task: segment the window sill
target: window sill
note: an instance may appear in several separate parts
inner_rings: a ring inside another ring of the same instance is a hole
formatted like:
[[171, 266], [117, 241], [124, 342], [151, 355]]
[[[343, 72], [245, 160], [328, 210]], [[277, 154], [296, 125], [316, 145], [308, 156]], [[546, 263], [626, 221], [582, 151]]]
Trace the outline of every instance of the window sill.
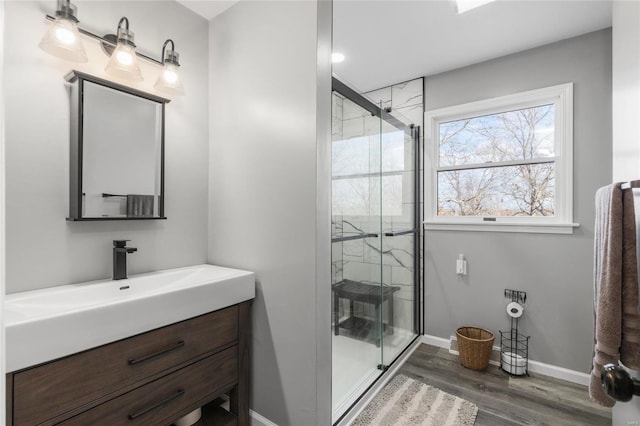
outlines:
[[530, 233], [561, 234], [573, 234], [573, 229], [581, 226], [577, 223], [540, 224], [504, 223], [497, 222], [479, 223], [443, 222], [440, 221], [436, 222], [424, 221], [424, 230], [435, 231], [469, 231], [492, 232]]

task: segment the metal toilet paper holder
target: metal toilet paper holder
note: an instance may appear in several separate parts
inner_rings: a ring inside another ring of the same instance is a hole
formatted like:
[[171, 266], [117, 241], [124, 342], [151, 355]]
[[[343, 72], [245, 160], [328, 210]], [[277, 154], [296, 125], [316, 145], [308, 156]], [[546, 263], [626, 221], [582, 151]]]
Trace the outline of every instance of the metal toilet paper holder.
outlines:
[[[508, 306], [506, 312], [510, 318], [511, 324], [510, 330], [504, 331], [500, 331], [500, 368], [509, 374], [518, 376], [525, 375], [529, 375], [528, 370], [528, 348], [530, 336], [526, 336], [518, 331], [518, 321], [522, 314], [523, 310], [521, 305], [525, 303], [527, 297], [526, 292], [517, 290], [505, 289], [504, 294], [505, 298], [511, 299], [511, 303]], [[514, 313], [511, 308], [516, 310]]]

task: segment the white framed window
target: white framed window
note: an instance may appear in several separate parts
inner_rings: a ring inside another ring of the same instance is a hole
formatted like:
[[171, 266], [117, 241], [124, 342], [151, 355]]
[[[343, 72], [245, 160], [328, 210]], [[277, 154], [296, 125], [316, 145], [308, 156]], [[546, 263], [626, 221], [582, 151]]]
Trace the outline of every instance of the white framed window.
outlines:
[[425, 112], [425, 229], [561, 233], [572, 233], [577, 224], [573, 224], [573, 82], [556, 86]]

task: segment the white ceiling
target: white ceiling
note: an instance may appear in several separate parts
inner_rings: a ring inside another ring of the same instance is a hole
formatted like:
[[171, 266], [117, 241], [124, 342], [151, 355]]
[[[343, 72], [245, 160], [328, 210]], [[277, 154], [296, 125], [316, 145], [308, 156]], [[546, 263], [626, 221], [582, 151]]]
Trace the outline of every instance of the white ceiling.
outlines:
[[[363, 92], [414, 78], [438, 73], [550, 43], [611, 26], [612, 17], [611, 0], [499, 0], [458, 15], [453, 0], [333, 0], [333, 50], [345, 54], [345, 61], [332, 67], [335, 74], [358, 90]], [[217, 0], [176, 0], [210, 20], [237, 2]]]
[[553, 1], [527, 0], [500, 0], [458, 15], [455, 4], [452, 0], [394, 1], [360, 1], [334, 0], [333, 50], [342, 52], [346, 58], [344, 62], [333, 66], [334, 73], [357, 89], [364, 92], [421, 76], [426, 76], [461, 67], [611, 26], [611, 2], [594, 0], [557, 0]]
[[239, 1], [237, 0], [233, 1], [229, 0], [176, 0], [177, 2], [182, 4], [208, 20], [212, 19], [219, 14], [223, 12]]

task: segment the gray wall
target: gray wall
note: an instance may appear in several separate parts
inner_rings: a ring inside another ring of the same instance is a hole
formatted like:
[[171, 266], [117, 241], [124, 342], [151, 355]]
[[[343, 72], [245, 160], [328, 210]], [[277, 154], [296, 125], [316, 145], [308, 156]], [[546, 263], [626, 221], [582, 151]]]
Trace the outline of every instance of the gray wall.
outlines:
[[[126, 238], [140, 250], [129, 257], [129, 272], [134, 273], [202, 263], [207, 261], [208, 155], [208, 22], [175, 2], [159, 1], [124, 2], [76, 1], [82, 27], [98, 34], [113, 33], [121, 16], [128, 17], [140, 51], [159, 59], [163, 41], [172, 37], [181, 56], [181, 71], [187, 94], [168, 103], [166, 113], [166, 136], [165, 205], [166, 221], [100, 222], [72, 223], [64, 220], [68, 214], [69, 180], [69, 100], [63, 77], [72, 68], [103, 77], [107, 58], [101, 51], [97, 42], [83, 38], [89, 59], [88, 64], [78, 64], [53, 57], [40, 50], [38, 44], [49, 25], [43, 15], [55, 13], [56, 1], [5, 1], [5, 33], [13, 35], [4, 42], [5, 65], [6, 199], [7, 293], [110, 277], [112, 265], [111, 248], [113, 239]], [[161, 67], [141, 60], [145, 81], [134, 86], [150, 92]]]
[[[611, 143], [611, 29], [593, 33], [427, 78], [425, 88], [426, 110], [430, 110], [574, 81], [574, 221], [581, 225], [570, 235], [447, 231], [425, 231], [425, 296], [426, 334], [447, 338], [455, 333], [457, 326], [476, 325], [494, 331], [499, 345], [498, 329], [509, 329], [509, 319], [505, 312], [507, 301], [502, 295], [505, 288], [525, 290], [528, 297], [520, 324], [522, 331], [531, 336], [530, 359], [583, 372], [589, 372], [593, 339], [593, 292], [592, 287], [594, 204], [595, 190], [611, 181], [612, 148]], [[460, 252], [468, 259], [468, 275], [463, 278], [455, 275], [455, 260]]]
[[[330, 324], [329, 320], [330, 268], [329, 155], [330, 127], [329, 52], [330, 4], [311, 2], [278, 2], [248, 1], [238, 3], [211, 21], [210, 29], [211, 108], [210, 189], [210, 262], [251, 270], [256, 273], [256, 298], [253, 305], [252, 392], [251, 409], [279, 425], [330, 424]], [[324, 62], [317, 58], [318, 32], [322, 37]], [[316, 143], [316, 131], [323, 137]]]

